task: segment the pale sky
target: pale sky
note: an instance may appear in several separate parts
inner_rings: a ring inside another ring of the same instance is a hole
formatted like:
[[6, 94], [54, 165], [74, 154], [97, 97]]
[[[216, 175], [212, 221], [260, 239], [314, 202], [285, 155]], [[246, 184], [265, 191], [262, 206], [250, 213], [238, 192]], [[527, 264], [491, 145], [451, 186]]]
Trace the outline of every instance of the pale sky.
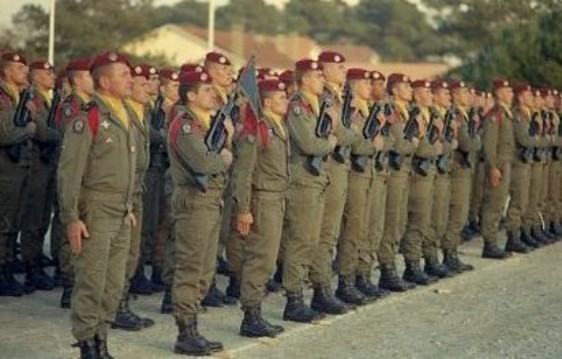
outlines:
[[[13, 15], [20, 9], [22, 5], [27, 4], [39, 4], [47, 8], [50, 0], [0, 0], [0, 28], [11, 27], [12, 25], [11, 20]], [[265, 2], [281, 7], [290, 0], [265, 0]], [[178, 2], [181, 0], [155, 0], [155, 5], [161, 5], [165, 4], [170, 5]], [[222, 5], [228, 2], [228, 0], [216, 0], [217, 5]], [[346, 0], [348, 3], [353, 5], [358, 3], [360, 0]], [[201, 0], [206, 1], [208, 0]]]

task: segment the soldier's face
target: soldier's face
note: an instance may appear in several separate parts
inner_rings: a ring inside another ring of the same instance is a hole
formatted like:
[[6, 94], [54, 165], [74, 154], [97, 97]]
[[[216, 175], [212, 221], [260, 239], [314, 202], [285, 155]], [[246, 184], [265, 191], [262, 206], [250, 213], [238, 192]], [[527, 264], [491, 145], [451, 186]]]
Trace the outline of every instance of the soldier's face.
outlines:
[[539, 94], [534, 96], [534, 107], [536, 108], [540, 108], [544, 106], [544, 102], [542, 96], [541, 98], [540, 94]]
[[439, 89], [435, 91], [434, 96], [434, 101], [435, 105], [445, 108], [446, 108], [450, 107], [451, 103], [451, 98], [450, 91], [447, 89]]
[[159, 77], [156, 75], [154, 75], [150, 77], [149, 82], [149, 92], [150, 96], [157, 96], [158, 94], [160, 83]]
[[109, 71], [102, 78], [103, 81], [99, 81], [102, 85], [104, 90], [110, 93], [114, 96], [118, 98], [124, 99], [130, 97], [132, 93], [133, 80], [130, 69], [126, 64], [119, 63], [109, 65], [110, 67]]
[[229, 88], [233, 81], [233, 73], [231, 65], [223, 65], [214, 63], [210, 63], [207, 67], [207, 70], [214, 84], [224, 88]]
[[513, 101], [514, 94], [512, 88], [499, 88], [496, 93], [498, 98], [500, 102], [506, 105], [511, 105]]
[[150, 99], [149, 90], [149, 81], [143, 76], [136, 76], [133, 80], [132, 94], [131, 98], [135, 101], [142, 104], [148, 104]]
[[532, 107], [534, 103], [534, 98], [531, 91], [524, 91], [518, 95], [518, 100], [521, 105], [525, 107]]
[[282, 116], [286, 113], [288, 105], [288, 99], [286, 93], [280, 91], [276, 91], [271, 94], [264, 102], [265, 107], [269, 109], [273, 113], [277, 115]]
[[428, 88], [418, 88], [414, 90], [414, 97], [417, 103], [422, 106], [427, 107], [431, 106], [433, 103], [433, 97], [430, 89]]
[[38, 87], [45, 90], [49, 90], [55, 88], [55, 83], [56, 77], [52, 69], [47, 69], [45, 70], [32, 70], [31, 75], [33, 81]]
[[362, 100], [367, 100], [370, 98], [372, 89], [371, 81], [367, 79], [363, 80], [361, 80], [353, 81], [352, 86], [353, 91], [353, 95]]
[[179, 86], [179, 82], [178, 81], [168, 80], [163, 83], [160, 87], [161, 92], [163, 96], [173, 102], [175, 102], [179, 99], [178, 90]]
[[211, 84], [201, 84], [196, 92], [188, 92], [188, 100], [191, 105], [197, 108], [207, 111], [213, 110], [215, 107], [215, 92]]
[[545, 106], [548, 108], [553, 109], [554, 107], [554, 97], [552, 95], [548, 95], [545, 100]]
[[303, 75], [302, 83], [305, 90], [309, 91], [316, 95], [320, 96], [323, 92], [324, 81], [324, 77], [321, 71], [310, 71]]
[[80, 71], [78, 72], [77, 72], [74, 78], [74, 82], [75, 84], [76, 90], [84, 93], [89, 95], [93, 95], [94, 91], [94, 82], [92, 77], [89, 71]]
[[397, 83], [399, 84], [395, 85], [394, 92], [394, 96], [399, 100], [408, 102], [412, 100], [413, 92], [411, 85], [408, 83]]
[[372, 81], [372, 98], [375, 100], [382, 100], [386, 97], [386, 93], [385, 82], [382, 80], [374, 80], [376, 81]]
[[455, 103], [463, 107], [468, 107], [470, 104], [470, 94], [468, 89], [465, 88], [461, 88], [454, 91], [453, 96]]
[[333, 84], [340, 85], [344, 83], [346, 78], [346, 74], [347, 68], [343, 63], [328, 63], [323, 65], [323, 73], [326, 81]]
[[10, 62], [5, 69], [5, 78], [6, 82], [13, 84], [19, 87], [28, 85], [28, 80], [29, 70], [28, 66], [18, 62]]

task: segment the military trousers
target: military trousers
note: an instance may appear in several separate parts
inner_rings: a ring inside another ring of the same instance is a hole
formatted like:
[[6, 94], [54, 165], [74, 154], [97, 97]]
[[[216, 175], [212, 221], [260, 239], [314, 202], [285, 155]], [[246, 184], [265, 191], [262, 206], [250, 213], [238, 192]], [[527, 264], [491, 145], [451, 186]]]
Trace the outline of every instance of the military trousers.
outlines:
[[266, 293], [266, 284], [273, 270], [279, 249], [285, 209], [285, 192], [254, 191], [252, 193], [251, 208], [254, 219], [250, 232], [247, 236], [237, 239], [240, 243], [242, 262], [240, 275], [241, 285], [241, 295], [240, 299], [242, 307], [251, 307], [259, 305]]
[[349, 168], [347, 164], [341, 164], [330, 158], [326, 164], [329, 182], [328, 186], [326, 187], [324, 199], [324, 208], [319, 242], [317, 250], [314, 251], [312, 261], [314, 266], [317, 270], [311, 273], [311, 280], [314, 285], [322, 286], [326, 286], [330, 284], [332, 273], [332, 263], [334, 256], [334, 250], [339, 237], [346, 241], [348, 239], [340, 237], [342, 218], [348, 190], [348, 184]]
[[550, 202], [549, 198], [550, 190], [550, 175], [552, 164], [551, 158], [544, 163], [543, 171], [539, 209], [540, 215], [541, 213], [542, 220], [547, 227], [548, 225], [548, 221]]
[[409, 198], [407, 206], [408, 220], [403, 242], [402, 243], [402, 251], [405, 261], [409, 263], [418, 263], [422, 255], [422, 244], [429, 238], [432, 212], [434, 190], [435, 166], [427, 171], [426, 176], [416, 173], [412, 175], [410, 181]]
[[482, 235], [485, 243], [490, 244], [497, 244], [498, 240], [499, 223], [503, 215], [506, 203], [509, 193], [511, 178], [511, 163], [507, 162], [497, 164], [502, 176], [500, 182], [496, 187], [492, 187], [488, 178], [487, 178], [485, 187], [483, 207], [482, 228]]
[[423, 242], [422, 249], [423, 255], [426, 260], [437, 260], [439, 247], [445, 248], [449, 247], [445, 240], [445, 236], [449, 214], [449, 208], [451, 193], [451, 181], [449, 173], [436, 173], [434, 181], [434, 189], [433, 204], [431, 212], [431, 223], [428, 238]]
[[470, 201], [470, 194], [472, 186], [472, 170], [469, 168], [461, 168], [460, 165], [455, 163], [456, 168], [452, 171], [450, 179], [451, 185], [448, 222], [445, 235], [444, 248], [446, 250], [456, 250], [461, 242], [461, 234], [463, 227], [467, 224]]
[[534, 161], [531, 165], [530, 182], [529, 189], [528, 202], [523, 217], [523, 227], [526, 232], [530, 231], [534, 227], [538, 227], [542, 225], [542, 223], [539, 211], [540, 200], [542, 191], [542, 178], [544, 170], [544, 166], [542, 162], [538, 161]]
[[[133, 195], [132, 201], [133, 205], [132, 211], [135, 216], [137, 221], [137, 225], [131, 229], [131, 236], [130, 247], [126, 265], [126, 271], [124, 289], [124, 293], [128, 293], [130, 285], [130, 280], [133, 278], [138, 266], [142, 265], [144, 269], [144, 264], [140, 261], [141, 257], [141, 237], [143, 222], [143, 193], [142, 188], [137, 188]], [[137, 183], [142, 183], [142, 175], [137, 174]]]
[[164, 259], [163, 261], [162, 280], [167, 286], [171, 288], [173, 281], [175, 266], [175, 250], [174, 221], [174, 211], [172, 203], [173, 187], [170, 170], [168, 170], [165, 175], [164, 198], [164, 205], [162, 210], [166, 212], [165, 216], [167, 219], [167, 226], [160, 226], [160, 230], [165, 238], [164, 242], [163, 255]]
[[287, 199], [287, 212], [286, 216], [288, 231], [284, 245], [283, 278], [283, 285], [287, 292], [293, 293], [298, 292], [303, 290], [306, 277], [310, 271], [312, 276], [319, 270], [312, 267], [312, 259], [318, 248], [324, 209], [325, 188], [318, 186], [312, 186], [308, 187], [295, 185], [289, 187]]
[[90, 238], [83, 240], [82, 251], [73, 258], [75, 277], [71, 308], [71, 319], [73, 336], [79, 341], [93, 338], [96, 334], [102, 336], [106, 335], [111, 323], [115, 317], [124, 286], [125, 272], [131, 237], [131, 225], [125, 204], [124, 195], [95, 192], [85, 192], [79, 204], [80, 218], [84, 221]]
[[162, 167], [158, 166], [150, 166], [145, 174], [144, 179], [145, 191], [143, 197], [143, 208], [144, 208], [142, 220], [143, 224], [141, 235], [142, 261], [144, 263], [151, 261], [156, 266], [162, 268], [164, 257], [165, 234], [161, 234], [162, 230], [168, 232], [170, 227], [169, 222], [169, 211], [166, 206], [170, 204], [165, 201], [165, 178]]
[[478, 222], [481, 217], [481, 213], [484, 190], [486, 176], [485, 169], [485, 165], [484, 161], [479, 161], [476, 166], [473, 177], [472, 184], [470, 203], [469, 214], [469, 222]]
[[[238, 213], [235, 201], [232, 197], [227, 200], [231, 203], [225, 206], [233, 209], [229, 213], [224, 213], [231, 216], [230, 220], [227, 222], [230, 227], [228, 235], [228, 238], [225, 243], [226, 254], [226, 258], [230, 275], [237, 277], [240, 277], [243, 264], [243, 240], [236, 226]], [[225, 222], [223, 219], [223, 225]], [[227, 230], [223, 228], [222, 230]]]
[[368, 224], [370, 204], [369, 197], [372, 179], [372, 173], [369, 168], [366, 173], [359, 173], [352, 170], [349, 174], [349, 188], [343, 216], [343, 230], [340, 238], [338, 242], [338, 253], [337, 270], [339, 275], [344, 276], [349, 276], [354, 275], [358, 272], [359, 254], [359, 245], [364, 245], [367, 241], [369, 224]]
[[526, 163], [516, 158], [512, 165], [512, 176], [509, 188], [510, 200], [506, 216], [507, 222], [507, 229], [510, 231], [519, 231], [522, 227], [522, 217], [526, 210], [529, 201], [529, 197], [531, 180], [531, 163]]
[[221, 220], [222, 190], [209, 189], [204, 193], [195, 188], [181, 187], [175, 187], [173, 195], [174, 233], [175, 241], [174, 249], [175, 265], [172, 290], [172, 294], [174, 306], [174, 316], [178, 322], [198, 312], [199, 304], [208, 291], [212, 282], [216, 263], [216, 254], [219, 238], [219, 232]]

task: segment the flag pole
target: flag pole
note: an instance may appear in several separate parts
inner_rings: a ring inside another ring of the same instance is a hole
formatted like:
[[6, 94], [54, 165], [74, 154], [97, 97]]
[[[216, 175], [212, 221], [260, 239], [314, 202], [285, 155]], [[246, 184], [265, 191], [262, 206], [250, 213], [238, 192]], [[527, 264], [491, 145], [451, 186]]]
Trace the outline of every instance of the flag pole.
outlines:
[[213, 51], [214, 47], [214, 40], [215, 34], [214, 36], [215, 26], [215, 9], [216, 7], [215, 0], [209, 0], [209, 7], [208, 28], [208, 49], [209, 51]]
[[49, 27], [48, 50], [48, 62], [54, 66], [54, 49], [55, 27], [55, 0], [49, 0]]

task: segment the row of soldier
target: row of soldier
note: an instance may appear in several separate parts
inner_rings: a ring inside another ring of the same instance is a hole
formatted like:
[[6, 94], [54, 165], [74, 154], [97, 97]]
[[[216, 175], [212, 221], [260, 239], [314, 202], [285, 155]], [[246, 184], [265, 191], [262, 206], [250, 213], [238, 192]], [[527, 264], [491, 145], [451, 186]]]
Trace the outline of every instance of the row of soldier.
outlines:
[[[259, 111], [243, 98], [228, 58], [220, 53], [209, 52], [203, 65], [185, 64], [179, 73], [142, 64], [133, 67], [124, 55], [109, 52], [92, 58], [71, 60], [56, 89], [52, 66], [43, 60], [28, 64], [21, 54], [3, 53], [0, 64], [0, 189], [2, 193], [0, 243], [0, 295], [15, 295], [53, 289], [54, 281], [41, 269], [40, 259], [52, 212], [51, 245], [58, 260], [57, 274], [63, 285], [61, 308], [71, 308], [72, 328], [83, 358], [108, 358], [107, 329], [139, 330], [154, 325], [154, 320], [139, 317], [129, 309], [129, 294], [165, 290], [161, 312], [174, 314], [179, 333], [175, 346], [176, 353], [206, 356], [223, 349], [221, 343], [208, 341], [198, 333], [198, 313], [206, 307], [240, 302], [245, 313], [239, 334], [250, 337], [277, 336], [284, 328], [269, 323], [261, 316], [261, 303], [267, 290], [276, 291], [282, 286], [288, 296], [282, 319], [305, 323], [322, 319], [327, 314], [338, 315], [397, 291], [401, 292], [473, 269], [459, 259], [458, 250], [464, 232], [480, 230], [484, 239], [483, 258], [502, 259], [554, 242], [562, 233], [560, 221], [562, 175], [558, 113], [562, 102], [558, 92], [494, 79], [492, 93], [479, 93], [461, 81], [411, 81], [409, 76], [347, 67], [344, 55], [325, 50], [316, 60], [303, 59], [279, 76], [265, 68], [258, 71]], [[11, 262], [19, 233], [26, 275], [23, 287], [14, 277]], [[225, 294], [216, 286], [217, 263], [225, 256], [229, 284]], [[499, 226], [507, 204], [507, 244], [499, 247]], [[402, 253], [406, 267], [402, 275], [397, 274], [396, 253]], [[303, 292], [309, 283], [314, 290], [310, 306], [304, 302]], [[144, 263], [152, 262], [152, 284], [145, 278]], [[219, 145], [208, 143], [221, 122]], [[371, 278], [377, 266], [381, 272], [377, 286]], [[336, 291], [330, 285], [334, 272], [339, 276]], [[249, 67], [238, 75], [248, 77]], [[63, 96], [65, 81], [70, 93]]]

